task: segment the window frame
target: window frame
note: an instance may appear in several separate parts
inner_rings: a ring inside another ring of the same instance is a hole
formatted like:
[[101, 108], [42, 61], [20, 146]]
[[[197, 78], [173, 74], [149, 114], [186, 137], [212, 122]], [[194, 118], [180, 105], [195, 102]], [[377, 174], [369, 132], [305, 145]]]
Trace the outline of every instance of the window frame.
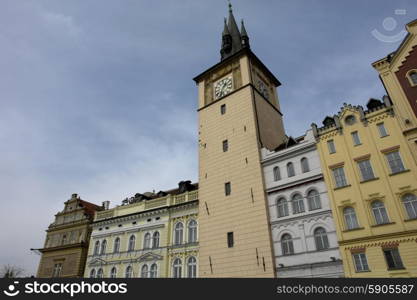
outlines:
[[[385, 153], [384, 152], [385, 156], [391, 174], [396, 174], [404, 172], [406, 169], [402, 158], [399, 150], [394, 150], [396, 151], [392, 151]], [[390, 160], [390, 155], [395, 155], [393, 154], [397, 154], [397, 156], [394, 160]], [[391, 164], [391, 162], [394, 162], [394, 165]], [[398, 168], [398, 170], [396, 169], [393, 168]]]
[[329, 154], [333, 154], [336, 153], [336, 149], [334, 140], [332, 139], [327, 141], [327, 145], [329, 153]]
[[[330, 247], [330, 245], [327, 232], [325, 228], [321, 227], [317, 227], [314, 231], [314, 237], [316, 249], [318, 251], [324, 251], [329, 249]], [[321, 231], [322, 229], [322, 232], [318, 232], [319, 230]]]
[[[187, 258], [187, 278], [196, 278], [197, 276], [197, 261], [196, 257], [192, 256], [191, 256]], [[193, 259], [193, 260], [191, 263], [190, 260]]]
[[[322, 208], [321, 201], [320, 193], [314, 188], [307, 192], [307, 202], [309, 210], [310, 211], [316, 210]], [[315, 205], [315, 207], [314, 207], [311, 205], [312, 201]], [[311, 196], [312, 192], [316, 193], [315, 195]], [[318, 206], [316, 205], [318, 202]]]
[[295, 193], [291, 198], [291, 202], [293, 211], [293, 214], [305, 213], [305, 208], [303, 196], [299, 193]]
[[[293, 239], [291, 235], [292, 234], [286, 233], [282, 235], [280, 240], [281, 244], [281, 249], [283, 257], [284, 256], [293, 255], [294, 253], [294, 248]], [[288, 237], [290, 238], [287, 238]]]
[[[369, 272], [370, 270], [369, 265], [367, 259], [366, 253], [364, 252], [358, 252], [356, 253], [352, 253], [352, 258], [355, 268], [355, 272], [359, 273], [362, 272]], [[359, 265], [358, 267], [358, 263], [359, 261]]]
[[[341, 167], [336, 167], [332, 169], [332, 172], [335, 185], [335, 188], [342, 188], [348, 186], [348, 183], [346, 175], [344, 170], [344, 166], [339, 166]], [[339, 174], [338, 174], [335, 172], [339, 172]], [[337, 180], [340, 179], [340, 182]]]
[[177, 222], [174, 227], [174, 245], [179, 245], [183, 244], [184, 240], [184, 227], [183, 222]]
[[275, 166], [273, 169], [273, 177], [275, 182], [279, 181], [280, 179], [281, 181], [281, 175], [279, 166]]
[[175, 278], [182, 278], [182, 262], [181, 258], [178, 257], [174, 259], [172, 265], [172, 277]]
[[[387, 210], [383, 201], [379, 200], [375, 200], [370, 203], [370, 204], [372, 215], [376, 226], [377, 225], [381, 225], [388, 224], [391, 222], [390, 221]], [[377, 204], [380, 206], [375, 206]]]
[[380, 138], [381, 138], [385, 137], [389, 135], [384, 122], [383, 122], [376, 124], [377, 128]]
[[228, 248], [233, 248], [234, 246], [234, 233], [232, 232], [227, 232], [227, 242]]
[[371, 180], [376, 179], [375, 173], [374, 173], [370, 158], [365, 159], [359, 160], [356, 162], [363, 182]]
[[188, 233], [188, 241], [189, 243], [193, 243], [197, 242], [198, 238], [197, 237], [197, 222], [195, 219], [191, 219], [188, 223], [187, 225]]
[[[289, 215], [288, 202], [284, 197], [280, 197], [276, 200], [277, 212], [277, 216], [278, 218], [285, 217]], [[280, 211], [280, 207], [284, 208], [283, 209], [284, 214], [281, 214]]]
[[[401, 200], [403, 206], [408, 220], [413, 220], [417, 219], [417, 197], [415, 194], [411, 193], [407, 193], [403, 195], [402, 195], [400, 200]], [[415, 216], [411, 217], [410, 215], [409, 208], [408, 210], [407, 205], [413, 211], [413, 215]], [[412, 197], [409, 199], [411, 200], [405, 199], [408, 196]]]
[[[392, 247], [394, 248], [386, 248], [382, 249], [387, 266], [388, 270], [392, 270], [405, 269], [401, 256], [397, 247]], [[394, 263], [394, 266], [390, 266], [391, 261], [389, 260], [392, 259], [392, 263]], [[387, 253], [390, 253], [391, 257], [387, 257]]]
[[287, 176], [288, 178], [296, 176], [295, 175], [295, 170], [293, 162], [288, 162], [286, 166], [287, 170]]
[[[354, 207], [350, 206], [347, 206], [343, 208], [343, 214], [345, 225], [346, 230], [354, 230], [359, 228], [359, 223], [357, 217], [356, 211]], [[349, 212], [346, 211], [349, 210]]]
[[226, 182], [224, 185], [225, 192], [225, 196], [230, 196], [231, 194], [231, 182]]
[[309, 162], [307, 157], [302, 157], [300, 161], [302, 173], [306, 173], [310, 171], [310, 169]]

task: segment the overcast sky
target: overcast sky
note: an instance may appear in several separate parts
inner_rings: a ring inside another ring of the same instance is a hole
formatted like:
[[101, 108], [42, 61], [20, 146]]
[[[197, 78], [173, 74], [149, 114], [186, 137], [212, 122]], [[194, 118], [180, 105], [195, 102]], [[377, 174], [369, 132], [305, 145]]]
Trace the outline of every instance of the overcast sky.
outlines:
[[[79, 193], [83, 199], [99, 204], [105, 200], [111, 200], [113, 205], [120, 204], [122, 199], [140, 192], [173, 188], [183, 179], [197, 180], [197, 90], [192, 78], [219, 61], [219, 54], [223, 19], [227, 14], [227, 0], [126, 0], [122, 1], [82, 0], [62, 1], [20, 0], [1, 0], [0, 5], [0, 190], [1, 196], [0, 265], [9, 263], [24, 268], [28, 275], [35, 274], [39, 258], [28, 249], [42, 247], [47, 227], [72, 193]], [[364, 105], [370, 97], [380, 98], [385, 92], [371, 63], [396, 49], [399, 42], [383, 42], [372, 35], [373, 29], [392, 39], [404, 29], [404, 24], [417, 17], [415, 0], [384, 1], [284, 0], [265, 1], [233, 0], [236, 20], [244, 18], [252, 49], [282, 83], [279, 94], [287, 134], [295, 136], [302, 135], [312, 122], [320, 123], [327, 114], [336, 114], [343, 102]], [[406, 9], [406, 14], [395, 14], [395, 9]]]

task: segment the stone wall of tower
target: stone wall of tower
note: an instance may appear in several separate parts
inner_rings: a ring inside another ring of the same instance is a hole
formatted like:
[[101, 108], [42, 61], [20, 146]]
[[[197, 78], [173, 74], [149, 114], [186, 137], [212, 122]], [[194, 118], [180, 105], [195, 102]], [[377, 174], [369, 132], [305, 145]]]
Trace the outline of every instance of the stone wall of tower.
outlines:
[[[199, 277], [274, 277], [274, 266], [272, 258], [266, 202], [264, 190], [262, 168], [261, 170], [256, 123], [251, 88], [249, 85], [205, 108], [199, 112], [200, 134], [200, 140], [205, 146], [200, 146], [199, 154], [200, 214], [200, 225], [199, 230], [200, 242], [199, 265]], [[233, 232], [235, 245], [228, 249], [227, 237], [227, 232]], [[225, 182], [231, 182], [231, 195], [225, 196]], [[228, 139], [229, 147], [228, 152], [223, 152], [222, 141]], [[220, 109], [221, 104], [226, 104], [226, 113], [222, 116]]]

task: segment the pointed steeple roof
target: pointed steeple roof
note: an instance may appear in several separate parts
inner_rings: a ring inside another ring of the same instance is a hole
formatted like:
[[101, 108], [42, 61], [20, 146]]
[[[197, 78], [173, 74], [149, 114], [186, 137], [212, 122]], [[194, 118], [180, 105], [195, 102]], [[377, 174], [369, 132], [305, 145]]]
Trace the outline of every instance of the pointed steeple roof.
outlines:
[[[221, 58], [222, 60], [234, 54], [242, 49], [242, 37], [235, 19], [233, 14], [232, 5], [229, 1], [229, 14], [227, 22], [225, 25], [222, 36], [222, 41]], [[246, 36], [245, 40], [248, 41], [248, 40], [245, 28], [245, 36]]]
[[249, 44], [249, 37], [247, 33], [245, 28], [243, 18], [241, 21], [241, 37], [242, 45], [243, 47], [247, 47], [251, 46]]
[[227, 24], [227, 20], [228, 19], [224, 18], [224, 29], [222, 34], [223, 36], [230, 35], [230, 34]]

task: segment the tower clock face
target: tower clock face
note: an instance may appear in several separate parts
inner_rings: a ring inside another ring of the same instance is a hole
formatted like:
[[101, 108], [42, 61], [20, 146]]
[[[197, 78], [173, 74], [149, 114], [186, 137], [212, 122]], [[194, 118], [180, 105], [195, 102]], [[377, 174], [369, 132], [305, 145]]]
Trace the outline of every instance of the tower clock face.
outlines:
[[220, 98], [226, 95], [232, 91], [233, 84], [232, 83], [232, 77], [228, 76], [230, 77], [226, 77], [220, 80], [215, 84], [215, 88], [214, 90], [216, 99]]
[[260, 80], [258, 82], [258, 89], [261, 94], [267, 99], [269, 99], [269, 95], [268, 88], [264, 82]]

